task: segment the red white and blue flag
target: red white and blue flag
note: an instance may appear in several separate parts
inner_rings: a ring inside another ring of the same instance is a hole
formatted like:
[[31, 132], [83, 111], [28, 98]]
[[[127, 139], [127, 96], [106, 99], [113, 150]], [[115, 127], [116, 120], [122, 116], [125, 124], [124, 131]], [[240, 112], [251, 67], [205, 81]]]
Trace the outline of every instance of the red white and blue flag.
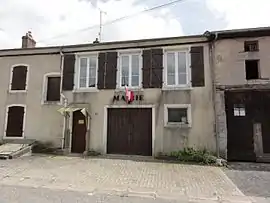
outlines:
[[127, 86], [125, 86], [126, 101], [128, 103], [130, 103], [134, 101], [134, 92], [130, 90], [129, 91]]

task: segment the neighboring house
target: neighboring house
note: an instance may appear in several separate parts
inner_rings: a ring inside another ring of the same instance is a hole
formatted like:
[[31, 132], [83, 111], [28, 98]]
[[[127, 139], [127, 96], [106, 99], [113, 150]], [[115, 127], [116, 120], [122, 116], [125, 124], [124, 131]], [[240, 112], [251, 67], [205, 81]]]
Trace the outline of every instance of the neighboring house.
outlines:
[[246, 29], [214, 32], [212, 33], [206, 32], [205, 34], [209, 39], [213, 41], [211, 49], [213, 66], [215, 73], [215, 87], [216, 91], [215, 98], [215, 105], [218, 142], [217, 144], [221, 155], [229, 160], [246, 161], [270, 161], [270, 66], [270, 57], [269, 53], [270, 49], [270, 27], [264, 28]]
[[[73, 153], [82, 153], [89, 150], [94, 150], [106, 154], [125, 154], [153, 156], [160, 152], [169, 152], [182, 149], [185, 147], [204, 148], [214, 152], [216, 147], [214, 120], [215, 116], [214, 111], [212, 81], [210, 65], [209, 46], [207, 37], [200, 35], [194, 36], [128, 41], [76, 45], [60, 47], [26, 48], [20, 49], [0, 50], [0, 82], [1, 88], [0, 113], [0, 129], [3, 133], [2, 139], [34, 139], [40, 141], [50, 141], [57, 147], [61, 147]], [[134, 101], [126, 102], [125, 86], [134, 93]], [[28, 44], [32, 47], [33, 43], [32, 37], [28, 34], [25, 39], [30, 40]]]
[[[49, 104], [48, 102], [59, 100], [60, 85], [61, 77], [61, 58], [58, 50], [49, 54], [40, 53], [51, 49], [39, 49], [39, 55], [34, 47], [36, 42], [32, 38], [31, 33], [27, 33], [22, 40], [22, 45], [23, 49], [5, 50], [0, 50], [0, 96], [0, 123], [1, 139], [8, 140], [29, 139], [33, 139], [41, 141], [50, 141], [54, 143], [61, 143], [62, 136], [63, 118], [57, 111], [60, 107], [54, 103]], [[47, 94], [43, 94], [43, 90], [46, 91]]]

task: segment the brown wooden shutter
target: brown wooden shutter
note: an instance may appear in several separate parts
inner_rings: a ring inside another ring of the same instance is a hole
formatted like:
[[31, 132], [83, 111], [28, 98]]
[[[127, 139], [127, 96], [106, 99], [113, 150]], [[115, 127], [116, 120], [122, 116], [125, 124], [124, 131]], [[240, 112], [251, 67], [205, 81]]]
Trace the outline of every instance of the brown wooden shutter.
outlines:
[[163, 50], [161, 49], [153, 49], [149, 50], [143, 50], [143, 88], [161, 88], [162, 86], [163, 80], [162, 75], [163, 77]]
[[142, 70], [143, 74], [143, 80], [142, 82], [143, 88], [150, 88], [151, 84], [150, 86], [150, 80], [152, 63], [151, 61], [152, 59], [151, 54], [151, 50], [143, 50], [143, 72]]
[[24, 107], [18, 106], [12, 106], [8, 108], [8, 113], [6, 135], [8, 137], [22, 137], [23, 135], [23, 131], [24, 115], [25, 111]]
[[116, 78], [117, 72], [117, 52], [108, 52], [107, 55], [106, 71], [105, 80], [105, 89], [114, 89], [116, 88], [116, 84], [117, 76]]
[[198, 46], [194, 47], [191, 47], [191, 74], [192, 86], [195, 87], [200, 87], [205, 86], [204, 66], [204, 47], [202, 46]]
[[12, 77], [11, 90], [26, 90], [26, 86], [27, 72], [27, 67], [25, 66], [17, 66], [13, 68]]
[[162, 79], [163, 73], [163, 49], [152, 49], [152, 71], [150, 79], [151, 87], [154, 88], [161, 88], [163, 83], [163, 77]]
[[47, 86], [47, 97], [46, 101], [60, 101], [60, 77], [48, 77]]
[[63, 76], [62, 89], [65, 90], [73, 90], [74, 84], [74, 79], [75, 61], [75, 55], [73, 54], [68, 54], [64, 56], [64, 61]]
[[97, 85], [98, 89], [104, 89], [105, 87], [105, 74], [106, 64], [106, 60], [107, 54], [105, 53], [99, 53], [98, 60], [98, 83]]

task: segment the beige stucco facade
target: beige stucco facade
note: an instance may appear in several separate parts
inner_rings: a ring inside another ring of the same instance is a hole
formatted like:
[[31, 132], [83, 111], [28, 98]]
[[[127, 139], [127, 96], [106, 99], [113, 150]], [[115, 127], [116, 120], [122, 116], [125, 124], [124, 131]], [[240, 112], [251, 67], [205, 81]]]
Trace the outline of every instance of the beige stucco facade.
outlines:
[[[0, 80], [0, 116], [0, 125], [1, 139], [5, 139], [6, 121], [6, 107], [10, 105], [25, 105], [26, 108], [24, 124], [24, 139], [35, 139], [44, 142], [49, 141], [54, 143], [57, 147], [61, 147], [63, 120], [62, 116], [56, 110], [60, 107], [57, 105], [42, 105], [43, 86], [44, 80], [44, 75], [48, 73], [60, 73], [60, 54], [58, 55], [43, 55], [21, 56], [0, 57], [0, 65], [1, 69]], [[9, 90], [12, 66], [22, 64], [29, 66], [28, 67], [27, 92], [14, 92], [10, 93]]]
[[[214, 43], [214, 50], [215, 56], [214, 60], [215, 66], [215, 76], [216, 76], [215, 80], [217, 85], [239, 85], [256, 83], [260, 83], [263, 81], [247, 81], [245, 74], [245, 60], [259, 59], [260, 61], [259, 70], [260, 68], [260, 74], [262, 78], [270, 79], [270, 73], [269, 64], [270, 58], [269, 54], [270, 48], [270, 37], [261, 37], [255, 38], [245, 38], [227, 39], [219, 40]], [[244, 52], [244, 42], [250, 40], [259, 40], [259, 52]]]
[[[115, 107], [135, 107], [148, 107], [153, 108], [153, 154], [160, 152], [169, 152], [187, 147], [192, 147], [200, 149], [205, 148], [215, 153], [216, 147], [214, 119], [215, 119], [212, 89], [212, 77], [210, 65], [209, 48], [208, 43], [199, 43], [198, 45], [204, 45], [205, 87], [199, 87], [180, 89], [140, 89], [139, 92], [144, 95], [143, 101], [136, 101], [132, 104], [127, 104], [122, 101], [112, 103], [113, 95], [120, 90], [98, 90], [94, 92], [87, 92], [65, 91], [63, 93], [67, 99], [68, 105], [77, 106], [83, 105], [87, 108], [91, 118], [89, 136], [89, 149], [101, 152], [106, 154], [106, 108]], [[57, 73], [61, 73], [61, 53], [53, 55], [48, 54], [44, 55], [18, 56], [4, 56], [0, 57], [0, 65], [1, 69], [0, 80], [1, 89], [0, 90], [0, 124], [1, 138], [4, 139], [6, 111], [6, 106], [12, 104], [26, 104], [26, 113], [24, 138], [29, 139], [35, 139], [41, 141], [52, 141], [57, 147], [61, 147], [63, 134], [63, 124], [64, 118], [57, 110], [64, 106], [63, 101], [61, 105], [42, 104], [43, 88], [44, 75], [52, 72]], [[164, 127], [164, 104], [191, 104], [191, 118], [192, 122], [191, 127]], [[11, 67], [16, 64], [25, 64], [29, 65], [29, 72], [28, 89], [26, 93], [9, 93], [8, 89]], [[69, 125], [71, 130], [72, 123], [72, 119], [70, 119]], [[77, 76], [75, 71], [75, 79]], [[70, 136], [73, 136], [71, 131]]]

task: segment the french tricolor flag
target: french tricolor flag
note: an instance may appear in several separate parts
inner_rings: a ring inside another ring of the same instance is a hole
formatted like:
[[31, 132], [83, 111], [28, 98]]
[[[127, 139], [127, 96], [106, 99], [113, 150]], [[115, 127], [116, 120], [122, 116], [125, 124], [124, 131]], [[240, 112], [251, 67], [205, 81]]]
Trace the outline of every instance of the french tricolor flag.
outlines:
[[127, 86], [125, 86], [125, 90], [126, 98], [127, 103], [130, 103], [134, 101], [134, 92], [130, 90], [129, 91]]

